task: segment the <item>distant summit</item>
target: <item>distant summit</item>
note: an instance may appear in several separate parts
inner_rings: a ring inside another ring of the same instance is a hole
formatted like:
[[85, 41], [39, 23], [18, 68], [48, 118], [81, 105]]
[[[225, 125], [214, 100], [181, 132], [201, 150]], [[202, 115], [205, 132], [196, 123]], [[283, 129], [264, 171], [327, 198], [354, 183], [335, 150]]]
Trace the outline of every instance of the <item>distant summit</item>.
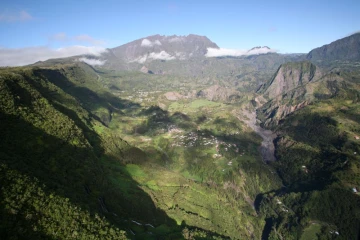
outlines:
[[138, 63], [142, 64], [156, 60], [160, 60], [164, 61], [171, 60], [186, 60], [198, 57], [210, 57], [233, 56], [237, 57], [240, 56], [256, 55], [276, 52], [275, 50], [271, 49], [267, 46], [257, 46], [249, 50], [245, 50], [227, 49], [221, 48], [215, 43], [205, 36], [201, 36], [193, 34], [190, 34], [186, 36], [180, 36], [174, 35], [170, 36], [154, 35], [139, 39], [115, 48], [109, 49], [110, 54], [116, 57], [120, 61], [127, 63]]
[[220, 48], [205, 36], [191, 34], [186, 36], [179, 36], [175, 35], [169, 36], [156, 35], [145, 37], [111, 49], [110, 50], [116, 57], [125, 61], [126, 62], [132, 62], [145, 63], [146, 61], [157, 60], [172, 60], [176, 59], [183, 60], [195, 57], [205, 56], [208, 48]]
[[267, 46], [260, 47], [262, 46], [257, 46], [252, 48], [248, 51], [263, 49], [269, 49], [267, 50], [271, 49]]
[[307, 59], [314, 61], [319, 60], [327, 61], [325, 60], [360, 60], [360, 32], [350, 36], [337, 40], [331, 43], [318, 48], [314, 49], [307, 54]]
[[273, 51], [267, 46], [262, 46], [264, 47], [259, 46], [255, 46], [257, 47], [254, 47], [251, 49], [247, 51], [247, 55], [252, 55], [265, 54]]
[[135, 69], [145, 72], [149, 72], [144, 69], [142, 71], [140, 67], [144, 66], [152, 73], [157, 74], [163, 74], [169, 70], [175, 68], [168, 66], [168, 70], [159, 67], [158, 64], [167, 62], [171, 60], [181, 60], [185, 62], [190, 59], [189, 65], [189, 69], [193, 69], [192, 59], [221, 57], [222, 58], [243, 57], [261, 55], [271, 53], [275, 53], [278, 51], [267, 46], [258, 46], [254, 47], [249, 50], [245, 49], [233, 49], [221, 48], [215, 43], [211, 41], [208, 37], [192, 34], [184, 36], [175, 35], [167, 36], [157, 34], [138, 39], [114, 48], [107, 49], [99, 54], [78, 55], [62, 59], [51, 59], [43, 63], [36, 63], [39, 65], [48, 65], [56, 62], [77, 61], [81, 61], [93, 66], [101, 66], [110, 69], [126, 70]]

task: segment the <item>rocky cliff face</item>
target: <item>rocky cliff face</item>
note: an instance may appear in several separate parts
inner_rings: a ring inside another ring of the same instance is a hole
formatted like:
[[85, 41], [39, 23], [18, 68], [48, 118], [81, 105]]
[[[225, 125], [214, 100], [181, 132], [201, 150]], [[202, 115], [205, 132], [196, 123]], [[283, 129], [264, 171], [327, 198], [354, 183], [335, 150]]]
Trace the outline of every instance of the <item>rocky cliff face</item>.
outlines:
[[314, 49], [308, 53], [307, 58], [312, 61], [323, 60], [321, 61], [332, 60], [355, 60], [360, 61], [360, 32], [352, 35], [338, 40], [331, 43], [318, 48]]
[[320, 78], [286, 92], [277, 96], [266, 103], [258, 109], [258, 115], [264, 126], [271, 127], [275, 126], [288, 115], [312, 103], [312, 102], [331, 98], [348, 99], [355, 101], [360, 97], [359, 93], [360, 89], [357, 83], [350, 80], [354, 77], [339, 73], [329, 72]]
[[271, 80], [258, 91], [270, 100], [258, 109], [258, 115], [264, 126], [269, 127], [276, 126], [280, 121], [293, 112], [306, 106], [316, 100], [330, 98], [336, 96], [346, 96], [350, 94], [353, 89], [352, 85], [343, 75], [338, 72], [331, 72], [325, 73], [316, 66], [308, 62], [302, 62], [298, 63], [289, 63], [281, 65], [279, 69]]
[[258, 109], [258, 116], [260, 116], [262, 123], [263, 126], [268, 127], [276, 126], [280, 121], [293, 112], [306, 106], [312, 101], [310, 100], [304, 100], [294, 105], [282, 104], [280, 99], [276, 99], [278, 100], [271, 101], [267, 104]]
[[266, 98], [272, 99], [289, 91], [298, 87], [306, 85], [306, 84], [319, 78], [322, 74], [320, 70], [313, 64], [309, 62], [292, 62], [286, 63], [281, 65], [270, 81], [263, 86], [261, 90]]

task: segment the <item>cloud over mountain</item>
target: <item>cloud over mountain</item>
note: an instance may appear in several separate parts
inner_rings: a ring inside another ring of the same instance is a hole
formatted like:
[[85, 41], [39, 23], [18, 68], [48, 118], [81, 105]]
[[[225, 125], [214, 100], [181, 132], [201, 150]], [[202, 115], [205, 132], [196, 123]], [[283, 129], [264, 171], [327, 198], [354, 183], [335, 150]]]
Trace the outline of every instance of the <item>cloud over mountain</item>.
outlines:
[[16, 48], [0, 48], [0, 66], [21, 66], [34, 63], [38, 61], [42, 61], [53, 58], [60, 58], [73, 56], [86, 54], [89, 55], [93, 55], [98, 56], [107, 50], [105, 48], [92, 46], [93, 47], [81, 46], [72, 46], [55, 49], [43, 46], [38, 47]]
[[166, 36], [157, 34], [157, 35], [148, 36], [144, 38], [138, 39], [117, 47], [109, 49], [112, 54], [119, 59], [125, 62], [135, 62], [142, 63], [154, 60], [175, 60], [173, 59], [184, 60], [199, 57], [203, 57], [206, 53], [208, 48], [218, 48], [217, 45], [205, 36], [191, 34], [184, 36], [176, 36], [178, 35]]
[[163, 60], [172, 60], [176, 58], [173, 56], [172, 56], [165, 51], [160, 51], [162, 52], [158, 53], [153, 52], [149, 54], [148, 58]]
[[163, 51], [156, 53], [157, 52], [152, 52], [148, 54], [141, 56], [137, 58], [130, 62], [135, 62], [142, 63], [147, 62], [145, 61], [149, 59], [158, 60], [172, 60], [176, 59], [176, 57], [171, 55], [165, 51]]
[[81, 61], [93, 66], [100, 66], [102, 65], [107, 61], [103, 60], [93, 59], [82, 57], [84, 58], [79, 58], [79, 61]]
[[152, 47], [156, 45], [160, 46], [162, 45], [160, 41], [158, 40], [156, 40], [152, 42], [149, 40], [145, 38], [145, 39], [142, 40], [141, 45], [143, 47]]
[[276, 50], [268, 48], [269, 47], [256, 47], [250, 50], [228, 49], [226, 48], [207, 48], [207, 52], [205, 56], [208, 57], [212, 57], [231, 56], [237, 57], [239, 56], [254, 55], [270, 53], [276, 52]]

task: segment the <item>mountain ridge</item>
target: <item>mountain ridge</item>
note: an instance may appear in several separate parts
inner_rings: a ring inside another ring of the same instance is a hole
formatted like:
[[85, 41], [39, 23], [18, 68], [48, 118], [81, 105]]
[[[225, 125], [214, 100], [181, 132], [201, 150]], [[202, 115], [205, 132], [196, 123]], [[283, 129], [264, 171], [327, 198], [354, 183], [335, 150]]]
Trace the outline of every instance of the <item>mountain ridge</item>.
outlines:
[[322, 61], [347, 60], [353, 60], [360, 61], [360, 32], [348, 36], [337, 40], [325, 45], [321, 47], [316, 48], [312, 50], [307, 54], [306, 58], [313, 61], [317, 61], [322, 60]]

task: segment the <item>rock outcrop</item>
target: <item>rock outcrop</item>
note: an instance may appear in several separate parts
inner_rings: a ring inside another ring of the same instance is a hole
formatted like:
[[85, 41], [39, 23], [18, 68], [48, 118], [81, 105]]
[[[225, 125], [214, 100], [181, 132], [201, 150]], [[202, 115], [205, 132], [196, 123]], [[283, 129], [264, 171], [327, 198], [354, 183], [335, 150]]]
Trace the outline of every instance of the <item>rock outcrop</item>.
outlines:
[[184, 98], [186, 97], [181, 94], [177, 92], [168, 92], [164, 94], [164, 95], [166, 99], [172, 101], [176, 101]]
[[322, 99], [331, 98], [331, 97], [351, 94], [352, 84], [344, 79], [344, 78], [339, 72], [331, 72], [324, 74], [323, 71], [313, 64], [309, 62], [299, 62], [297, 63], [287, 63], [280, 66], [278, 70], [270, 81], [262, 86], [258, 92], [263, 94], [264, 97], [268, 99], [268, 102], [261, 106], [258, 110], [258, 117], [262, 122], [263, 126], [268, 127], [276, 126], [280, 121], [293, 112], [304, 107], [317, 100]]
[[289, 91], [298, 87], [303, 86], [312, 81], [314, 81], [320, 78], [322, 74], [320, 70], [316, 66], [310, 62], [304, 61], [306, 62], [293, 62], [282, 64], [269, 82], [263, 86], [262, 90], [264, 94], [268, 99], [272, 99]]

